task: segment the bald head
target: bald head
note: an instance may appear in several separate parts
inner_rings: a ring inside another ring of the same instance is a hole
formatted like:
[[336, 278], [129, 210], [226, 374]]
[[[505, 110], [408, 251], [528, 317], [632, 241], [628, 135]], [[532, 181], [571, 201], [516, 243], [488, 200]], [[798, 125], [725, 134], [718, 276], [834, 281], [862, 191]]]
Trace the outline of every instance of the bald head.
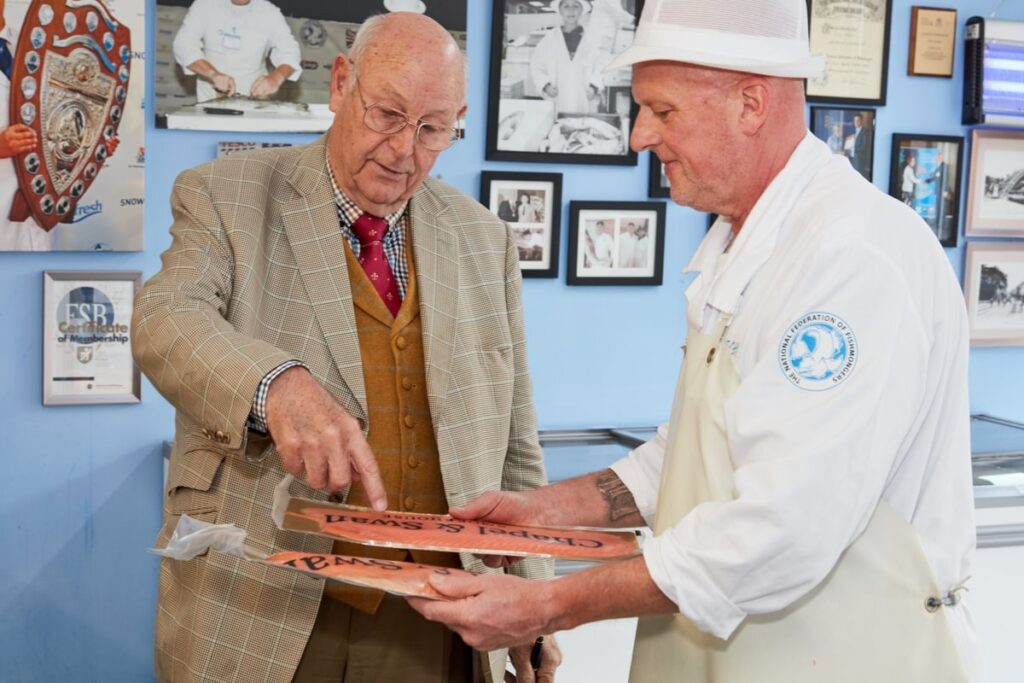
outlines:
[[670, 180], [672, 197], [677, 202], [700, 210], [722, 214], [733, 220], [734, 227], [739, 226], [764, 189], [782, 168], [807, 131], [803, 113], [804, 99], [802, 81], [712, 68], [670, 61], [650, 61], [633, 65], [633, 95], [642, 108], [631, 135], [631, 144], [635, 150], [652, 149], [665, 166], [665, 171]]
[[364, 72], [379, 66], [386, 69], [415, 60], [427, 65], [437, 77], [453, 78], [462, 101], [465, 97], [468, 69], [466, 58], [449, 32], [433, 19], [420, 14], [408, 12], [396, 12], [371, 17], [363, 23], [354, 41], [348, 57]]

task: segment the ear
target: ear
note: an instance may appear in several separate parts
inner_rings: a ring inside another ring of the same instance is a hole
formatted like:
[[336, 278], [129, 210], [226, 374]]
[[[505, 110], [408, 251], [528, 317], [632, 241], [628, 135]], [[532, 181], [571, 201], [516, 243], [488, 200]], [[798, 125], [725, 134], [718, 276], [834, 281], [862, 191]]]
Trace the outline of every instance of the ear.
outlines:
[[750, 77], [742, 80], [738, 85], [742, 108], [739, 120], [740, 129], [745, 135], [752, 136], [757, 134], [767, 119], [773, 99], [772, 84], [768, 79], [761, 77]]
[[337, 113], [344, 99], [346, 89], [345, 87], [353, 72], [353, 64], [345, 54], [338, 54], [333, 61], [331, 74], [329, 106], [330, 111]]

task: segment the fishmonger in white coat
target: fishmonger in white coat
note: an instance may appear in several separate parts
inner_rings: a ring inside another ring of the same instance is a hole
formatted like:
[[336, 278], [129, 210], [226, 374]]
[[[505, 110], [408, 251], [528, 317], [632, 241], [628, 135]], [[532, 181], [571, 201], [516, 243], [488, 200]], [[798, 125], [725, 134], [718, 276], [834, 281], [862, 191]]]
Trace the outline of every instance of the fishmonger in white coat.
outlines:
[[[195, 0], [186, 14], [173, 41], [174, 58], [188, 75], [196, 75], [196, 92], [197, 102], [238, 94], [264, 98], [275, 94], [286, 80], [297, 81], [302, 72], [300, 48], [280, 10], [268, 0]], [[275, 68], [269, 74], [265, 64], [268, 58]]]
[[488, 649], [600, 619], [640, 615], [631, 681], [689, 683], [920, 681], [954, 683], [979, 680], [978, 647], [962, 589], [971, 572], [974, 538], [967, 390], [968, 334], [962, 294], [945, 254], [928, 228], [908, 207], [872, 186], [805, 128], [803, 79], [821, 73], [822, 60], [809, 54], [803, 0], [767, 0], [753, 22], [742, 9], [745, 0], [648, 0], [632, 47], [613, 66], [633, 66], [633, 93], [641, 108], [630, 140], [635, 150], [651, 149], [664, 162], [675, 202], [720, 215], [688, 267], [698, 274], [687, 290], [689, 333], [670, 421], [655, 438], [607, 470], [525, 493], [486, 494], [453, 516], [532, 524], [653, 527], [642, 557], [605, 565], [550, 582], [526, 584], [510, 576], [440, 577], [431, 583], [454, 602], [411, 601], [425, 616], [445, 622], [474, 647]]
[[561, 26], [548, 31], [535, 48], [530, 61], [531, 76], [536, 87], [546, 99], [554, 100], [556, 113], [589, 113], [597, 110], [602, 81], [601, 76], [602, 56], [582, 25], [581, 19], [588, 7], [583, 0], [552, 0], [561, 17]]

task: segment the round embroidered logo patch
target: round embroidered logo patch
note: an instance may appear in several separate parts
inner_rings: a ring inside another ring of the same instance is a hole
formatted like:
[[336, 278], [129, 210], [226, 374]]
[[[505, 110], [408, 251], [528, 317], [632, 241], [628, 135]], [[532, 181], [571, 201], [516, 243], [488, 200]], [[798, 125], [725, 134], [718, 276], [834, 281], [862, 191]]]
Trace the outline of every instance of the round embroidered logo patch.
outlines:
[[789, 326], [784, 334], [779, 347], [779, 360], [782, 371], [790, 381], [800, 388], [812, 391], [820, 391], [834, 387], [843, 382], [852, 372], [857, 362], [857, 342], [852, 330], [844, 320], [833, 314], [824, 312], [812, 312], [803, 316]]

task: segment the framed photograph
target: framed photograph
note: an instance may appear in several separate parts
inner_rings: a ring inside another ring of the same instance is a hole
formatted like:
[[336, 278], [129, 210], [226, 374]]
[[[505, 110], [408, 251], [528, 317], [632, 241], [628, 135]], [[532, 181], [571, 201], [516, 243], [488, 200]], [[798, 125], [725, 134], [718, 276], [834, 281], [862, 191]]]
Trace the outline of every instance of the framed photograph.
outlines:
[[[364, 20], [379, 13], [405, 11], [427, 14], [448, 30], [465, 53], [467, 26], [467, 0], [441, 2], [416, 0], [345, 0], [341, 2], [312, 2], [308, 0], [273, 0], [269, 3], [235, 4], [205, 0], [156, 0], [156, 34], [153, 106], [157, 128], [253, 132], [324, 132], [334, 119], [328, 107], [332, 63], [340, 52], [347, 55]], [[224, 76], [215, 83], [190, 68], [203, 58]], [[269, 84], [263, 77], [274, 72], [281, 85]], [[229, 77], [234, 90], [225, 88]]]
[[600, 164], [637, 165], [637, 154], [629, 149], [629, 134], [638, 111], [630, 93], [631, 69], [603, 73], [604, 67], [631, 44], [643, 2], [638, 0], [494, 0], [486, 157], [492, 160]]
[[825, 73], [819, 78], [807, 80], [806, 93], [808, 102], [824, 102], [871, 105], [884, 105], [886, 101], [887, 71], [892, 7], [892, 0], [880, 0], [869, 2], [837, 2], [833, 0], [808, 0], [809, 40], [811, 53], [824, 55], [826, 60]]
[[969, 243], [966, 250], [965, 277], [964, 289], [967, 303], [971, 344], [977, 346], [1024, 346], [1024, 244], [1012, 243], [986, 242], [982, 243]]
[[1024, 131], [983, 130], [974, 129], [971, 138], [971, 153], [968, 183], [968, 197], [965, 224], [965, 236], [979, 236], [1024, 237]]
[[521, 270], [523, 278], [554, 278], [558, 276], [558, 267], [562, 174], [530, 173], [484, 171], [481, 176], [481, 202], [503, 221], [507, 223], [515, 236]]
[[44, 271], [43, 349], [43, 405], [135, 403], [141, 402], [141, 378], [131, 354], [131, 320], [134, 295], [142, 283], [142, 271]]
[[670, 198], [670, 183], [664, 171], [664, 165], [657, 156], [652, 151], [649, 155], [649, 197], [654, 198]]
[[915, 210], [929, 226], [944, 247], [955, 247], [957, 243], [963, 137], [925, 135], [897, 133], [893, 135], [889, 193]]
[[952, 78], [955, 46], [957, 13], [955, 9], [914, 6], [911, 11], [911, 28], [908, 55], [908, 75]]
[[847, 157], [854, 169], [871, 182], [873, 176], [873, 152], [876, 114], [874, 109], [862, 109], [823, 107], [811, 106], [810, 111], [810, 129], [818, 138], [827, 143], [832, 152]]
[[568, 259], [569, 263], [567, 281], [569, 285], [661, 285], [664, 255], [665, 202], [571, 201], [570, 206], [570, 224]]

